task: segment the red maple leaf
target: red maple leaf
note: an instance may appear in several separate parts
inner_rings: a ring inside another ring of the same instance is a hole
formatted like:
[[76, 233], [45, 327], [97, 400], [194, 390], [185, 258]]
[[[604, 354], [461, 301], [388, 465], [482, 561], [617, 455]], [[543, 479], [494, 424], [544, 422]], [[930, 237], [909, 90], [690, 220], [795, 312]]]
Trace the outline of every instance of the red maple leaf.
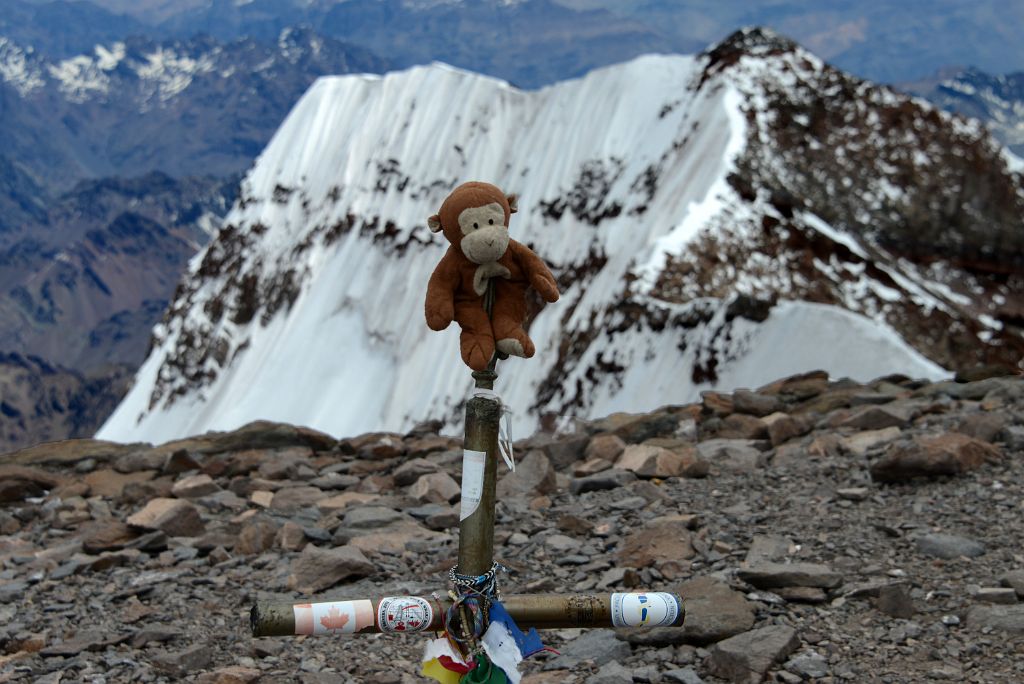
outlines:
[[333, 630], [336, 629], [341, 629], [349, 622], [349, 615], [346, 613], [342, 613], [335, 607], [330, 607], [327, 615], [320, 618], [320, 622], [325, 628]]

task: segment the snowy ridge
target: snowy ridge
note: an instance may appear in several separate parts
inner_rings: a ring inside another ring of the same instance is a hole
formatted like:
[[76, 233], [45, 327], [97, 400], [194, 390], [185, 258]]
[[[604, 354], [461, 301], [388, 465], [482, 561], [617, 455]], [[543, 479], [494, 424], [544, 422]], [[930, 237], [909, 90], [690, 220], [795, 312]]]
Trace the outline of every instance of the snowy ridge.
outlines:
[[426, 280], [447, 245], [423, 225], [453, 186], [467, 179], [486, 179], [522, 197], [510, 231], [546, 259], [561, 282], [563, 298], [540, 311], [529, 330], [539, 349], [535, 359], [502, 362], [497, 389], [515, 413], [517, 434], [532, 431], [543, 414], [593, 416], [692, 401], [702, 389], [756, 385], [788, 373], [817, 368], [864, 379], [892, 372], [939, 378], [945, 372], [909, 346], [885, 324], [826, 305], [784, 301], [751, 314], [733, 296], [689, 298], [678, 303], [656, 286], [661, 269], [712, 225], [736, 216], [760, 215], [764, 202], [744, 200], [727, 181], [750, 137], [745, 109], [752, 104], [729, 72], [707, 73], [708, 57], [648, 56], [534, 92], [438, 64], [386, 75], [322, 78], [299, 102], [258, 160], [218, 240], [197, 256], [131, 392], [98, 435], [105, 439], [157, 441], [213, 429], [230, 429], [258, 417], [300, 423], [343, 436], [375, 429], [403, 430], [426, 418], [441, 418], [456, 427], [471, 380], [457, 353], [457, 328], [432, 334], [421, 320]]
[[0, 80], [12, 86], [21, 97], [25, 97], [45, 86], [43, 69], [31, 49], [23, 49], [6, 38], [0, 35]]

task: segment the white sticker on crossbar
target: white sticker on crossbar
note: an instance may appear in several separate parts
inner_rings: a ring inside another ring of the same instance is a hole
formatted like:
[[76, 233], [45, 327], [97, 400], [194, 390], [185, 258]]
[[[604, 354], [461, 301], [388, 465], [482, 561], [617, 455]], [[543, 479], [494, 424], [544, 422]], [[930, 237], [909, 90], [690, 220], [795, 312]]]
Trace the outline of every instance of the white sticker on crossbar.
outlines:
[[460, 522], [466, 519], [476, 511], [482, 498], [486, 457], [486, 452], [464, 449], [461, 488], [460, 515]]
[[675, 595], [663, 592], [646, 592], [644, 593], [613, 593], [611, 599], [611, 614], [613, 626], [618, 627], [652, 627], [671, 626], [676, 620], [680, 611], [680, 606]]

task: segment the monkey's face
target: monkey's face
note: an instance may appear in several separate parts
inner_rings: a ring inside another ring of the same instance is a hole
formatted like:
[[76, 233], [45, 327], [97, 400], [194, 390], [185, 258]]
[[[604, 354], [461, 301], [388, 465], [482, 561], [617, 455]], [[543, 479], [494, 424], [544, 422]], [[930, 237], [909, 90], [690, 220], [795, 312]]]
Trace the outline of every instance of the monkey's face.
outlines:
[[494, 202], [483, 206], [467, 208], [458, 215], [458, 222], [462, 236], [460, 247], [467, 258], [477, 265], [495, 262], [503, 256], [509, 244], [509, 234], [505, 219], [505, 210], [501, 204]]

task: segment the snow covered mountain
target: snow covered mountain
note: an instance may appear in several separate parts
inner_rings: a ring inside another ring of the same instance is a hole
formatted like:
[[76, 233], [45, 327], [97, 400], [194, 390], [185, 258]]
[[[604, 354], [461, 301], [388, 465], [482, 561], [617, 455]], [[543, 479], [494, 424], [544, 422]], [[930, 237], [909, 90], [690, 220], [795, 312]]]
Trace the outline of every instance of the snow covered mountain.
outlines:
[[299, 101], [243, 183], [242, 195], [216, 239], [193, 260], [129, 394], [98, 434], [105, 439], [158, 441], [265, 418], [304, 424], [341, 435], [376, 429], [402, 430], [431, 417], [457, 426], [472, 381], [458, 354], [456, 329], [432, 334], [423, 322], [423, 297], [428, 276], [446, 247], [424, 224], [454, 185], [471, 178], [491, 181], [522, 198], [510, 231], [549, 262], [564, 294], [559, 302], [539, 310], [529, 330], [539, 349], [535, 359], [501, 362], [496, 388], [514, 412], [520, 436], [547, 417], [590, 416], [692, 401], [702, 389], [753, 386], [792, 372], [818, 368], [863, 379], [893, 372], [932, 377], [979, 362], [1016, 363], [1023, 349], [1024, 193], [1020, 165], [976, 124], [838, 72], [794, 44], [764, 31], [748, 29], [699, 56], [648, 56], [534, 92], [438, 64], [386, 75], [322, 78]]
[[1024, 72], [995, 76], [974, 68], [941, 72], [931, 79], [900, 85], [903, 89], [926, 98], [944, 109], [984, 121], [992, 131], [1008, 148], [1019, 156], [1024, 154]]
[[384, 71], [388, 63], [365, 50], [325, 38], [308, 29], [288, 29], [269, 42], [241, 39], [224, 44], [204, 35], [178, 41], [158, 41], [138, 36], [96, 45], [87, 52], [60, 60], [0, 35], [0, 106], [5, 124], [0, 130], [0, 151], [41, 182], [67, 191], [76, 180], [114, 175], [125, 177], [160, 171], [176, 177], [192, 175], [228, 175], [244, 172], [302, 93], [319, 75]]

